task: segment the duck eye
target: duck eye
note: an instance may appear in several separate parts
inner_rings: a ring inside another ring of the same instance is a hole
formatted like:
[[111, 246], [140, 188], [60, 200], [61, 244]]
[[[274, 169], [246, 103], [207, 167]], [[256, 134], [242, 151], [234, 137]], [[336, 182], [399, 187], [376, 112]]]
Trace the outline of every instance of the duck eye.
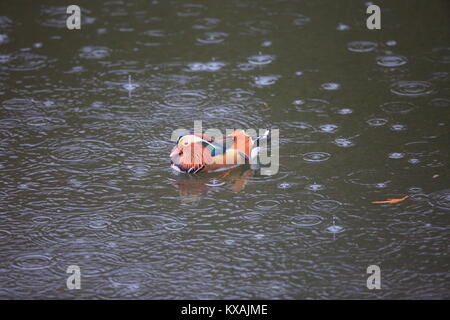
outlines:
[[189, 143], [188, 142], [184, 142], [184, 144], [186, 147]]

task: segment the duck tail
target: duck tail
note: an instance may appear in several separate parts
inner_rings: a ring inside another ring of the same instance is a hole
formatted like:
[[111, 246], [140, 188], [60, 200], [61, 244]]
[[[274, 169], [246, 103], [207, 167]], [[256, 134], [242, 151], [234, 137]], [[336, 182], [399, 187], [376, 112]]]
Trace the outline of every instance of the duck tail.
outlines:
[[266, 130], [263, 134], [255, 138], [254, 143], [256, 143], [256, 146], [259, 147], [260, 145], [260, 141], [264, 140], [265, 138], [267, 141], [267, 143], [270, 142], [270, 131], [268, 130]]
[[268, 144], [270, 141], [270, 131], [268, 130], [266, 130], [263, 134], [255, 138], [255, 140], [253, 140], [253, 144], [255, 147], [251, 150], [251, 154], [250, 159], [252, 159], [256, 158], [259, 153], [261, 149], [260, 144], [261, 141], [266, 140]]

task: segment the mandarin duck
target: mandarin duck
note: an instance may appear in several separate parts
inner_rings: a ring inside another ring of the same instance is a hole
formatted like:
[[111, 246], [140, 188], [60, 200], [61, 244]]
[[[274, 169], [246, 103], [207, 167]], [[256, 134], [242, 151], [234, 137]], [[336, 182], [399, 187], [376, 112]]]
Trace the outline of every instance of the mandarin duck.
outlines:
[[202, 133], [190, 133], [179, 137], [176, 145], [173, 149], [170, 155], [172, 168], [178, 171], [187, 173], [210, 172], [226, 170], [247, 163], [257, 155], [259, 150], [259, 141], [264, 138], [268, 138], [269, 131], [267, 130], [263, 135], [258, 137], [254, 140], [241, 129], [237, 129], [227, 136], [221, 139], [215, 138], [211, 138]]

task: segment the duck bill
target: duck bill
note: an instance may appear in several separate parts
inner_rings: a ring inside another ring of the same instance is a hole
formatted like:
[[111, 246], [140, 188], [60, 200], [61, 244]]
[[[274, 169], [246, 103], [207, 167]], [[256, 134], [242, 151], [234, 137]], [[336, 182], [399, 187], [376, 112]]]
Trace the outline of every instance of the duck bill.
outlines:
[[177, 147], [175, 147], [172, 151], [170, 155], [171, 159], [172, 158], [180, 154], [181, 152], [181, 150]]

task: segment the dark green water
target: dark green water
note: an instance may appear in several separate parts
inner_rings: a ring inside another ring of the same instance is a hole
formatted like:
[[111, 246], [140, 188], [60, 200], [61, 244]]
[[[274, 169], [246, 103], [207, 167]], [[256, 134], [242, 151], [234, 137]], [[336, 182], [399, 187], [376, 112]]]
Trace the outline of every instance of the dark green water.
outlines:
[[[450, 6], [448, 1], [377, 1], [381, 9], [381, 30], [367, 30], [365, 1], [117, 1], [76, 1], [82, 10], [82, 30], [66, 30], [66, 8], [58, 1], [1, 1], [0, 13], [0, 299], [36, 298], [219, 299], [226, 298], [301, 299], [312, 298], [413, 299], [450, 298], [449, 248], [450, 218], [449, 152], [450, 86]], [[204, 128], [278, 128], [280, 132], [280, 166], [277, 174], [266, 177], [243, 166], [226, 176], [205, 174], [192, 177], [174, 172], [170, 167], [171, 132], [179, 127], [191, 128], [195, 120], [202, 120]], [[81, 270], [81, 290], [66, 289], [67, 266], [78, 265]], [[369, 290], [366, 286], [368, 265], [381, 267], [381, 290]], [[377, 201], [410, 196], [397, 204], [373, 204]]]

